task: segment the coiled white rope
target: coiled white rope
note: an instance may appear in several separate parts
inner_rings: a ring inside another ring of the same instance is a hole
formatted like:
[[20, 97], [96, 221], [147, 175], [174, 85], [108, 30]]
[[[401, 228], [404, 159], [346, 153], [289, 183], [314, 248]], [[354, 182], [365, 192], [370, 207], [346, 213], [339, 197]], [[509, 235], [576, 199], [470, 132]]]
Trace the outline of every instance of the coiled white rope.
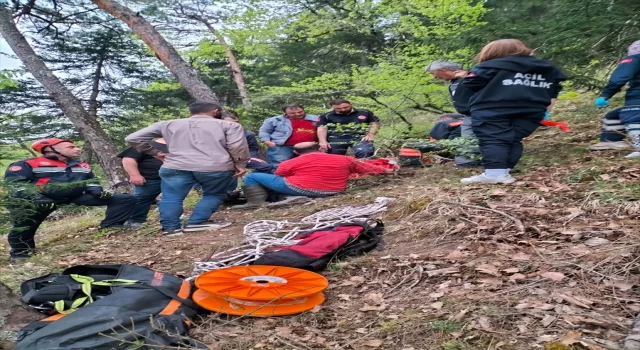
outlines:
[[196, 262], [191, 279], [205, 272], [226, 267], [247, 265], [256, 260], [271, 249], [282, 246], [293, 245], [300, 241], [294, 238], [300, 235], [346, 222], [367, 220], [367, 216], [381, 212], [386, 210], [388, 205], [396, 199], [378, 196], [372, 204], [361, 206], [346, 206], [324, 210], [303, 218], [298, 222], [263, 220], [251, 222], [244, 227], [244, 232], [245, 239], [242, 245], [214, 254], [205, 262]]

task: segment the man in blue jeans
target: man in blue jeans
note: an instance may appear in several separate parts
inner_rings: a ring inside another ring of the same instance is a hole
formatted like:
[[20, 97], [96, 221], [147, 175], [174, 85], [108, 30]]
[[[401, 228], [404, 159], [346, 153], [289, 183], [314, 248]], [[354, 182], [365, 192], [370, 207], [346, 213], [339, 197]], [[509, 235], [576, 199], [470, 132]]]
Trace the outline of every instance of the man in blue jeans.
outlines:
[[295, 156], [293, 150], [293, 146], [302, 142], [313, 142], [317, 140], [315, 123], [319, 117], [307, 114], [302, 105], [289, 105], [282, 107], [283, 115], [271, 117], [265, 120], [259, 131], [259, 138], [267, 147], [267, 162], [273, 166], [273, 172], [281, 162], [291, 159]]
[[[161, 192], [161, 181], [159, 171], [162, 165], [162, 161], [148, 154], [138, 152], [136, 149], [130, 147], [117, 156], [122, 159], [123, 166], [129, 177], [129, 183], [135, 186], [136, 205], [131, 216], [128, 220], [126, 225], [132, 228], [136, 229], [140, 227], [146, 222], [148, 213], [151, 206]], [[168, 153], [168, 149], [163, 139], [159, 139], [149, 142], [153, 147], [163, 153]]]
[[[226, 195], [229, 185], [233, 179], [246, 173], [246, 166], [251, 157], [242, 125], [218, 119], [222, 113], [222, 107], [216, 104], [207, 102], [194, 102], [189, 107], [191, 118], [161, 121], [128, 136], [124, 139], [130, 146], [141, 152], [150, 154], [165, 161], [159, 172], [163, 197], [159, 205], [161, 223], [164, 235], [169, 236], [181, 235], [185, 232], [202, 231], [221, 228], [230, 225], [226, 223], [217, 223], [209, 220], [211, 216], [218, 208]], [[183, 230], [180, 218], [183, 212], [183, 201], [196, 183], [202, 187], [202, 197], [195, 207]], [[152, 139], [163, 137], [168, 145], [168, 153], [161, 152], [149, 144]]]

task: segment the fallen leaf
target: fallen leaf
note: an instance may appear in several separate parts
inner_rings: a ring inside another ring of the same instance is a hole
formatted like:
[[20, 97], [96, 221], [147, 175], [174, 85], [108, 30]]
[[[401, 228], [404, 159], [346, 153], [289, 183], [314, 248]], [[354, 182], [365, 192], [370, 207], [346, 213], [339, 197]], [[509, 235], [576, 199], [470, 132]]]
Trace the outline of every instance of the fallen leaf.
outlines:
[[469, 309], [463, 309], [455, 315], [452, 315], [449, 319], [449, 320], [454, 321], [461, 321], [463, 320], [467, 312], [468, 314]]
[[541, 322], [542, 326], [546, 328], [547, 327], [551, 325], [556, 319], [556, 317], [552, 315], [546, 315]]
[[361, 276], [352, 276], [350, 279], [350, 281], [358, 283], [363, 283], [365, 282], [365, 278]]
[[503, 269], [502, 271], [509, 274], [518, 273], [520, 271], [519, 268], [506, 268], [508, 269]]
[[435, 300], [436, 300], [444, 296], [445, 294], [446, 293], [439, 292], [435, 292], [430, 294], [429, 293], [429, 297]]
[[564, 279], [565, 277], [565, 275], [561, 273], [557, 272], [546, 272], [539, 275], [543, 277], [554, 281], [560, 281]]
[[310, 310], [308, 311], [312, 313], [317, 313], [321, 311], [323, 307], [321, 305], [317, 305], [315, 306]]
[[487, 274], [492, 275], [496, 277], [501, 277], [501, 275], [496, 266], [488, 264], [481, 264], [477, 266], [476, 267], [476, 271]]
[[339, 293], [338, 298], [340, 298], [340, 300], [347, 301], [351, 301], [351, 295], [344, 294], [340, 294]]
[[368, 334], [368, 333], [367, 329], [363, 328], [359, 328], [354, 331], [357, 333], [364, 334]]
[[599, 176], [602, 180], [606, 181], [611, 179], [611, 176], [607, 174], [602, 174]]
[[384, 300], [383, 298], [383, 294], [381, 293], [370, 293], [366, 295], [365, 295], [364, 299], [368, 301], [370, 301], [376, 304], [382, 304]]
[[276, 331], [277, 335], [282, 336], [284, 336], [291, 335], [293, 331], [291, 327], [276, 327]]
[[515, 281], [527, 278], [525, 275], [518, 273], [517, 273], [513, 275], [508, 278], [512, 281]]
[[588, 239], [588, 240], [584, 242], [584, 244], [590, 247], [600, 246], [606, 244], [610, 243], [610, 241], [606, 239], [598, 237], [593, 237], [595, 238]]
[[572, 235], [580, 234], [580, 232], [575, 230], [567, 230], [569, 231], [564, 231], [560, 232], [560, 234], [565, 235], [574, 236]]
[[363, 312], [374, 311], [382, 311], [386, 309], [387, 305], [385, 304], [383, 304], [379, 306], [374, 306], [366, 304], [364, 304], [366, 305], [358, 310]]
[[558, 341], [564, 345], [572, 345], [579, 342], [582, 335], [580, 332], [572, 331], [570, 331]]
[[495, 188], [491, 190], [490, 189], [489, 194], [491, 196], [505, 196], [507, 193], [507, 191], [501, 188]]
[[442, 275], [451, 274], [459, 272], [459, 269], [456, 267], [452, 267], [448, 268], [440, 269], [437, 270], [427, 271], [427, 275], [430, 277], [432, 277]]
[[483, 316], [482, 316], [478, 318], [477, 322], [480, 327], [481, 330], [492, 332], [495, 332], [491, 326], [490, 321], [487, 317]]
[[385, 256], [379, 257], [380, 260], [387, 260], [392, 258], [392, 256], [390, 255]]
[[573, 297], [567, 295], [561, 294], [557, 295], [563, 300], [569, 303], [579, 307], [587, 309], [591, 309], [591, 307], [585, 303]]
[[430, 305], [431, 308], [438, 310], [442, 309], [442, 308], [444, 304], [443, 302], [435, 302]]
[[532, 256], [521, 252], [519, 252], [510, 257], [512, 259], [510, 260], [519, 261], [529, 261], [531, 257]]
[[410, 253], [409, 258], [414, 259], [419, 259], [420, 257], [420, 255], [416, 254], [411, 254]]
[[371, 339], [373, 340], [369, 340], [362, 343], [364, 346], [376, 348], [381, 346], [383, 342], [381, 341], [383, 340], [375, 339]]
[[622, 291], [627, 291], [632, 289], [634, 285], [635, 284], [630, 283], [614, 281], [607, 281], [606, 280], [605, 285], [615, 288], [616, 288]]

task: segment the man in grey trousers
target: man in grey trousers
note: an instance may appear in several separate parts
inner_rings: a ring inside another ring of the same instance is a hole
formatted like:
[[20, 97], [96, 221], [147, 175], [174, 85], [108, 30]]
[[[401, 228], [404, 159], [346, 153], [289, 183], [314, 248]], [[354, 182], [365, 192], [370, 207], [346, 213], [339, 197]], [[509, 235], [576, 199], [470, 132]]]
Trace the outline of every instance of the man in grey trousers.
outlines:
[[[461, 136], [467, 138], [474, 139], [475, 135], [472, 130], [469, 105], [469, 101], [473, 93], [464, 88], [461, 81], [468, 75], [468, 71], [463, 70], [460, 64], [448, 61], [434, 61], [426, 67], [426, 70], [436, 78], [448, 81], [450, 81], [449, 90], [453, 103], [454, 107], [459, 114], [465, 115], [461, 128]], [[461, 168], [474, 168], [481, 167], [480, 162], [458, 154], [455, 158], [456, 167]], [[475, 146], [466, 153], [475, 153], [479, 154], [479, 148]]]

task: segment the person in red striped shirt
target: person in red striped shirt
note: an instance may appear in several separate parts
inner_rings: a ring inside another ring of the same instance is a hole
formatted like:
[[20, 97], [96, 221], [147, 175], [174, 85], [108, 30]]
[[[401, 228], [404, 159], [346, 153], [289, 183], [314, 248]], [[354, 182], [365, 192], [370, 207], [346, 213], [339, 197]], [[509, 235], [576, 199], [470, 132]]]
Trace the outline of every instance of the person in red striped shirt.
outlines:
[[330, 196], [346, 190], [349, 177], [353, 174], [378, 174], [382, 172], [393, 172], [393, 170], [382, 170], [375, 166], [358, 160], [352, 157], [325, 153], [321, 151], [320, 145], [316, 142], [304, 142], [294, 145], [294, 152], [299, 156], [281, 163], [274, 174], [252, 173], [246, 176], [242, 188], [247, 200], [247, 205], [233, 207], [237, 209], [253, 208], [265, 204], [270, 191], [281, 195], [316, 198]]

